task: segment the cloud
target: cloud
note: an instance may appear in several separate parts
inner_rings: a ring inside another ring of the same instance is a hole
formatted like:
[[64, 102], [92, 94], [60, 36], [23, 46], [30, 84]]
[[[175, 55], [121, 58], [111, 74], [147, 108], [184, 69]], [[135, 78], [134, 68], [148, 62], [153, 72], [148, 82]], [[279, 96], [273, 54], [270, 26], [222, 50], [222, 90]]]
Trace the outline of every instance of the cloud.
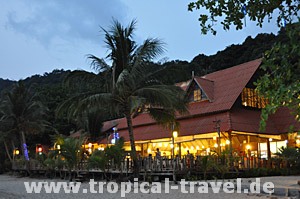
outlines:
[[68, 1], [60, 0], [43, 1], [37, 0], [30, 0], [32, 1], [20, 2], [13, 2], [14, 5], [11, 8], [7, 13], [7, 19], [6, 26], [17, 32], [36, 39], [44, 45], [49, 46], [53, 41], [60, 40], [71, 42], [76, 42], [79, 40], [85, 40], [93, 42], [99, 42], [100, 29], [99, 26], [107, 28], [113, 19], [114, 18], [122, 22], [126, 13], [126, 6], [119, 0], [111, 0], [107, 1], [103, 0], [91, 0], [87, 1], [77, 0]]

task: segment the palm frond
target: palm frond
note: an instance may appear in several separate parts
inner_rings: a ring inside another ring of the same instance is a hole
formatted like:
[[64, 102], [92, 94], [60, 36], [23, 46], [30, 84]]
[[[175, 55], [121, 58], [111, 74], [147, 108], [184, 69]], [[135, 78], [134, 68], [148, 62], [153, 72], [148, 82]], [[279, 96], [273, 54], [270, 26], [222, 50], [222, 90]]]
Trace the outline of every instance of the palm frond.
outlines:
[[110, 70], [111, 68], [106, 62], [103, 58], [99, 58], [96, 56], [90, 54], [86, 56], [88, 57], [87, 58], [91, 60], [91, 65], [92, 69], [98, 72], [99, 73], [101, 72]]

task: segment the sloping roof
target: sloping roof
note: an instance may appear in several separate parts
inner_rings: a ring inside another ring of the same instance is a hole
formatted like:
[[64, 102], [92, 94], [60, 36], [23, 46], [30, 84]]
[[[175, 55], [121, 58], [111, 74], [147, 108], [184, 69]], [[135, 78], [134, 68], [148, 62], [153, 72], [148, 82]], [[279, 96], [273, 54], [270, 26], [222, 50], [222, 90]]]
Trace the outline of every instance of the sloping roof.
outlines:
[[206, 79], [201, 77], [195, 77], [194, 79], [198, 84], [204, 91], [207, 96], [211, 102], [212, 101], [214, 100], [214, 82], [211, 80]]
[[103, 126], [101, 130], [101, 132], [105, 132], [113, 128], [114, 127], [118, 126], [120, 122], [121, 121], [125, 119], [121, 118], [119, 119], [117, 119], [109, 121], [104, 122]]
[[260, 115], [261, 113], [260, 111], [244, 109], [239, 108], [241, 109], [235, 109], [230, 111], [231, 125], [231, 130], [234, 131], [245, 132], [252, 133], [256, 133], [274, 135], [279, 135], [279, 134], [287, 132], [288, 131], [282, 131], [282, 129], [277, 128], [276, 123], [275, 121], [270, 118], [267, 122], [267, 125], [265, 131], [260, 131], [260, 123], [261, 119]]
[[[217, 120], [222, 120], [220, 125], [221, 131], [227, 131], [231, 130], [244, 132], [274, 134], [278, 134], [287, 132], [292, 120], [291, 116], [287, 116], [288, 111], [280, 109], [278, 113], [270, 117], [265, 132], [259, 132], [260, 111], [243, 109], [241, 108], [237, 109], [233, 108], [234, 103], [235, 103], [242, 91], [258, 69], [261, 63], [261, 59], [255, 60], [226, 69], [212, 73], [202, 77], [195, 77], [194, 80], [203, 89], [210, 101], [206, 100], [198, 102], [193, 102], [189, 104], [189, 115], [180, 115], [176, 118], [180, 123], [180, 135], [183, 136], [207, 133], [216, 131], [214, 121]], [[133, 119], [134, 132], [136, 140], [149, 140], [170, 137], [171, 133], [170, 130], [164, 128], [156, 123], [148, 114], [144, 113]], [[125, 118], [123, 118], [113, 122], [118, 123], [118, 130], [121, 136], [128, 140], [127, 122]], [[185, 90], [188, 90], [191, 84], [190, 82], [176, 84]], [[297, 122], [298, 126], [300, 130], [300, 124]]]
[[[197, 115], [210, 114], [216, 112], [225, 111], [230, 110], [233, 105], [240, 94], [255, 72], [258, 68], [261, 63], [261, 58], [256, 60], [252, 61], [229, 68], [212, 73], [202, 77], [195, 77], [194, 79], [202, 88], [208, 96], [208, 97], [214, 99], [211, 101], [206, 101], [194, 102], [189, 104], [189, 116]], [[133, 119], [133, 127], [144, 125], [155, 124], [155, 121], [147, 114], [140, 114], [139, 116]], [[110, 121], [104, 123], [104, 126], [113, 126], [112, 123], [117, 124], [119, 129], [127, 128], [126, 118], [116, 120]], [[184, 89], [189, 89], [187, 88], [191, 85], [190, 81], [178, 83], [177, 85]], [[179, 119], [187, 116], [178, 116], [178, 120]]]
[[[212, 73], [196, 79], [201, 85], [207, 95], [213, 95], [213, 102], [207, 102], [207, 101], [191, 103], [190, 106], [190, 114], [194, 115], [199, 114], [204, 114], [216, 112], [221, 111], [230, 110], [237, 99], [251, 78], [259, 67], [261, 63], [261, 59], [256, 60], [252, 61], [229, 68]], [[213, 90], [211, 87], [212, 84], [206, 84], [208, 83], [202, 80], [205, 79], [210, 80], [213, 84]]]
[[70, 133], [69, 137], [75, 138], [79, 138], [80, 137], [84, 134], [84, 131], [85, 130], [81, 129], [75, 132], [71, 133]]
[[[181, 136], [188, 136], [192, 135], [208, 133], [217, 131], [215, 125], [214, 121], [219, 120], [221, 121], [220, 128], [221, 131], [226, 131], [230, 130], [230, 120], [228, 111], [223, 113], [215, 114], [216, 115], [205, 116], [197, 118], [192, 118], [180, 120], [180, 127], [179, 131]], [[154, 139], [169, 138], [172, 136], [171, 130], [167, 129], [160, 125], [153, 122], [152, 124], [136, 126], [134, 128], [134, 135], [135, 141], [154, 140]], [[129, 141], [129, 137], [128, 133], [127, 128], [122, 128], [118, 127], [119, 136], [124, 138], [125, 141]]]
[[[222, 112], [218, 113], [191, 118], [184, 118], [179, 120], [180, 124], [179, 132], [180, 136], [189, 136], [202, 134], [215, 132], [217, 131], [215, 121], [220, 120], [220, 132], [232, 131], [241, 132], [256, 133], [270, 135], [279, 135], [288, 132], [292, 121], [295, 121], [286, 109], [280, 109], [275, 115], [271, 115], [267, 123], [266, 131], [259, 131], [260, 123], [260, 111], [247, 109], [238, 109], [236, 108], [229, 111]], [[135, 141], [142, 141], [169, 138], [172, 136], [170, 128], [169, 130], [153, 122], [142, 125], [142, 121], [146, 119], [146, 114], [137, 117], [138, 125], [134, 126], [134, 135]], [[122, 122], [121, 126], [118, 126], [118, 130], [120, 137], [123, 137], [125, 141], [129, 141], [128, 131], [126, 127]], [[300, 123], [294, 123], [295, 130], [300, 130]]]

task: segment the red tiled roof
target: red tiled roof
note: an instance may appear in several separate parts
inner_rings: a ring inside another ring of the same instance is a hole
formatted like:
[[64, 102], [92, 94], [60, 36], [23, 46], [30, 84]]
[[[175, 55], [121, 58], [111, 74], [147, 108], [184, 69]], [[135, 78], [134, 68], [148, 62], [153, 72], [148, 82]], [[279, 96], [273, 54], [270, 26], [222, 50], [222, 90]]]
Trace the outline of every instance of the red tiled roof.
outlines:
[[123, 120], [125, 119], [121, 118], [119, 119], [117, 119], [109, 121], [104, 122], [103, 126], [101, 130], [101, 132], [105, 132], [114, 127], [118, 126], [118, 125], [122, 119]]
[[298, 122], [295, 120], [295, 116], [291, 115], [292, 111], [285, 107], [280, 107], [275, 114], [269, 116], [269, 120], [271, 120], [275, 123], [274, 124], [279, 131], [279, 132], [283, 133], [285, 132], [289, 132], [291, 125], [292, 125], [294, 129], [292, 130], [296, 131], [300, 131], [300, 122]]
[[277, 129], [273, 120], [269, 119], [267, 123], [266, 130], [262, 132], [260, 130], [260, 123], [261, 119], [260, 115], [261, 113], [260, 111], [243, 109], [239, 108], [241, 109], [235, 109], [230, 112], [231, 124], [231, 130], [236, 131], [254, 133], [269, 134], [273, 134], [277, 135], [284, 132], [279, 131], [279, 129]]
[[[213, 102], [207, 102], [207, 101], [191, 103], [190, 110], [192, 115], [199, 114], [204, 114], [216, 112], [221, 111], [230, 110], [242, 91], [261, 64], [261, 58], [256, 60], [252, 61], [219, 71], [209, 74], [205, 76], [201, 77], [201, 79], [206, 79], [212, 81], [214, 86], [213, 95]], [[212, 92], [209, 87], [207, 94]], [[203, 89], [205, 90], [204, 85]]]
[[[204, 91], [210, 100], [190, 103], [189, 108], [189, 115], [182, 116], [178, 116], [177, 119], [180, 123], [180, 135], [183, 136], [207, 133], [216, 131], [214, 120], [222, 120], [220, 125], [221, 131], [227, 131], [231, 130], [245, 132], [259, 133], [260, 111], [233, 108], [234, 104], [245, 87], [259, 67], [261, 63], [261, 59], [258, 59], [223, 70], [212, 73], [202, 77], [195, 77], [194, 79]], [[144, 113], [133, 119], [134, 133], [136, 141], [143, 140], [149, 140], [163, 138], [167, 138], [171, 136], [171, 131], [158, 125], [148, 114]], [[284, 114], [280, 111], [269, 119], [266, 131], [263, 133], [270, 134], [278, 134], [286, 132], [291, 122], [291, 116], [287, 116], [287, 111], [284, 111]], [[123, 136], [127, 142], [128, 139], [127, 123], [125, 117], [114, 122], [118, 124], [118, 130], [121, 136]], [[184, 89], [189, 89], [191, 83], [177, 84]], [[300, 124], [298, 123], [299, 128], [300, 130]]]
[[212, 101], [214, 100], [214, 82], [210, 80], [200, 77], [195, 77], [194, 79], [198, 84], [204, 91], [207, 96], [211, 102]]
[[[220, 129], [222, 131], [226, 131], [230, 130], [229, 115], [230, 114], [227, 112], [206, 116], [195, 118], [187, 118], [179, 121], [180, 123], [180, 130], [179, 128], [180, 136], [186, 136], [206, 133], [215, 132], [217, 131], [215, 127], [216, 127], [214, 121], [221, 120]], [[170, 129], [167, 129], [155, 123], [141, 126], [134, 126], [134, 135], [135, 141], [150, 140], [165, 138], [170, 138], [172, 134]], [[124, 138], [126, 142], [129, 141], [128, 129], [124, 128], [118, 128], [119, 136]]]
[[84, 134], [84, 130], [82, 129], [80, 130], [79, 130], [75, 132], [70, 134], [69, 137], [76, 138], [78, 138]]
[[[273, 135], [277, 135], [288, 132], [291, 121], [295, 121], [288, 111], [284, 110], [280, 110], [274, 115], [270, 116], [269, 121], [268, 119], [266, 130], [261, 133], [259, 129], [260, 121], [260, 111], [243, 109], [233, 109], [229, 111], [207, 115], [191, 118], [184, 118], [179, 120], [180, 124], [179, 133], [181, 134], [178, 136], [188, 136], [216, 132], [216, 126], [215, 121], [220, 120], [220, 132], [233, 131], [264, 134]], [[145, 125], [139, 125], [134, 127], [134, 135], [135, 141], [141, 141], [158, 139], [165, 138], [169, 138], [172, 136], [170, 128], [169, 130], [155, 123], [149, 123]], [[129, 137], [127, 128], [123, 125], [122, 128], [118, 127], [119, 135], [125, 139], [125, 141], [129, 141]], [[300, 130], [300, 124], [295, 122], [294, 125], [296, 130]], [[146, 119], [144, 114], [141, 118], [137, 117], [138, 121]]]

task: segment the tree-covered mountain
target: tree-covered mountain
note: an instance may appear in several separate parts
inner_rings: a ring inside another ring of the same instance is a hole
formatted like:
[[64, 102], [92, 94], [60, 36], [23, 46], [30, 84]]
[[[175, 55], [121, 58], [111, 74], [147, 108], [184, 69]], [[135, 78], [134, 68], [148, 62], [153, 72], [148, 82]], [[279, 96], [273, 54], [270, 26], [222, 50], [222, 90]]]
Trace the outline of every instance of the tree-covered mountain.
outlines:
[[4, 79], [0, 78], [0, 92], [4, 90], [5, 89], [9, 88], [11, 85], [15, 83], [16, 82], [8, 79]]
[[[163, 65], [169, 69], [164, 76], [164, 81], [170, 83], [184, 81], [190, 78], [193, 70], [195, 75], [201, 76], [212, 72], [230, 67], [239, 64], [262, 57], [264, 52], [270, 49], [274, 44], [276, 42], [284, 40], [286, 36], [284, 31], [279, 31], [278, 35], [270, 34], [259, 34], [254, 38], [248, 36], [242, 44], [234, 44], [229, 46], [213, 55], [209, 55], [200, 54], [196, 56], [189, 62], [188, 61], [176, 60], [169, 61], [162, 63], [156, 63]], [[67, 71], [55, 69], [50, 73], [46, 73], [43, 75], [34, 75], [29, 77], [24, 80], [25, 84], [37, 84], [40, 86], [51, 86], [59, 84], [63, 81], [64, 77], [72, 71]], [[0, 92], [12, 85], [15, 82], [10, 80], [5, 80], [0, 78]]]
[[[160, 75], [160, 80], [165, 83], [172, 84], [190, 79], [193, 73], [199, 76], [239, 64], [262, 57], [265, 51], [271, 49], [275, 42], [282, 41], [286, 39], [285, 33], [281, 30], [276, 37], [274, 34], [258, 34], [255, 38], [247, 37], [245, 41], [241, 44], [229, 46], [213, 55], [208, 56], [203, 54], [199, 54], [190, 61], [173, 60], [162, 63], [152, 63], [154, 68], [163, 66], [168, 70], [164, 70]], [[40, 99], [49, 110], [47, 117], [53, 128], [60, 133], [67, 134], [71, 131], [76, 130], [87, 124], [80, 124], [76, 123], [76, 118], [72, 121], [65, 119], [59, 119], [55, 117], [55, 110], [61, 103], [78, 93], [82, 93], [83, 90], [88, 91], [89, 88], [99, 88], [104, 86], [102, 79], [105, 79], [107, 74], [99, 72], [100, 81], [95, 85], [90, 85], [87, 80], [72, 81], [68, 88], [63, 85], [65, 78], [71, 74], [71, 75], [75, 76], [81, 73], [80, 71], [74, 72], [56, 69], [50, 73], [46, 73], [42, 75], [34, 75], [23, 80], [24, 85], [30, 86], [34, 88], [34, 92], [38, 92]], [[15, 81], [0, 79], [0, 93], [4, 93], [6, 89], [9, 91]], [[81, 117], [78, 121], [84, 121]], [[53, 129], [49, 131], [53, 133]]]

